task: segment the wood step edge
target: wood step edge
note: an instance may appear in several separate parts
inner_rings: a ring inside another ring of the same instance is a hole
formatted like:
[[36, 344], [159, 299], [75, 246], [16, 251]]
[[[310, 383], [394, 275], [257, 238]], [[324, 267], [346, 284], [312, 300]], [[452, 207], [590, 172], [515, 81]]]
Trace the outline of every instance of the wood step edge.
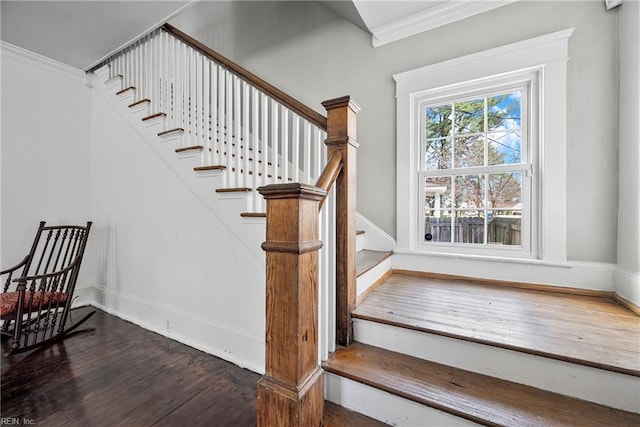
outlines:
[[443, 331], [435, 328], [421, 327], [413, 324], [396, 321], [370, 315], [365, 315], [358, 313], [357, 308], [352, 313], [352, 318], [364, 320], [377, 323], [406, 329], [424, 333], [431, 334], [464, 341], [517, 352], [566, 362], [570, 363], [638, 377], [640, 377], [640, 371], [629, 369], [623, 367], [604, 364], [599, 362], [562, 355], [546, 351], [539, 350], [528, 347], [517, 346], [491, 340], [465, 335]]
[[176, 148], [174, 151], [177, 153], [181, 153], [191, 151], [201, 151], [205, 148], [201, 145], [196, 145], [192, 146]]
[[129, 86], [129, 87], [123, 89], [117, 92], [116, 91], [116, 95], [120, 95], [128, 91], [134, 90], [137, 89], [133, 86]]
[[203, 171], [222, 170], [226, 169], [226, 166], [222, 165], [210, 165], [206, 166], [200, 166], [194, 167], [194, 171], [198, 172]]
[[325, 371], [451, 414], [484, 425], [512, 426], [518, 425], [640, 425], [640, 415], [607, 407], [597, 404], [488, 376], [471, 372], [379, 348], [354, 342], [349, 348], [339, 348], [322, 364]]
[[243, 192], [250, 192], [254, 190], [252, 188], [244, 187], [240, 187], [238, 188], [221, 188], [214, 190], [218, 193], [224, 193]]
[[151, 120], [155, 118], [162, 117], [166, 117], [166, 113], [162, 112], [157, 113], [153, 114], [152, 114], [143, 118], [142, 119], [143, 123], [145, 121]]
[[160, 137], [168, 135], [175, 133], [177, 134], [179, 133], [183, 133], [185, 129], [181, 128], [175, 128], [173, 129], [168, 130], [161, 132], [160, 131], [157, 135]]
[[128, 105], [129, 108], [133, 108], [137, 106], [145, 103], [149, 103], [152, 102], [148, 99], [146, 98], [137, 101], [133, 103]]
[[356, 254], [356, 262], [358, 265], [358, 258], [361, 259], [369, 254], [371, 254], [374, 259], [368, 263], [365, 267], [360, 268], [356, 267], [358, 277], [364, 274], [374, 268], [392, 255], [393, 255], [393, 251], [378, 251], [363, 249]]
[[241, 217], [250, 218], [266, 218], [266, 213], [258, 213], [244, 212], [240, 214]]

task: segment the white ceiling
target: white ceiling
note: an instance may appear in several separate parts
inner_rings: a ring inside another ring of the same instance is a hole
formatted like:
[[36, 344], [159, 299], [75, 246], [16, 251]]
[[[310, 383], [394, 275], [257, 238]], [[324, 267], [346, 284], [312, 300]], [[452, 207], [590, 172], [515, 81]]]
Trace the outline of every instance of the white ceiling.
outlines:
[[[154, 27], [167, 21], [199, 0], [170, 1], [160, 0], [130, 1], [126, 0], [24, 1], [0, 0], [0, 37], [3, 41], [40, 54], [80, 69], [88, 69], [106, 56]], [[372, 45], [378, 46], [507, 4], [515, 0], [319, 0], [318, 2], [372, 35]]]
[[1, 0], [0, 5], [0, 37], [3, 41], [40, 54], [80, 69], [86, 69], [105, 56], [163, 21], [190, 3], [189, 1], [18, 1]]

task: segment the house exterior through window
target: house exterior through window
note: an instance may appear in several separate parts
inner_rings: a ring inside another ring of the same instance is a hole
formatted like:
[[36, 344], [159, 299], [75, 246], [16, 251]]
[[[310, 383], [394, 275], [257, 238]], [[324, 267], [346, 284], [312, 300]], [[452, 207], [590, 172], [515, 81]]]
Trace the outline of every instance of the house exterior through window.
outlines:
[[497, 257], [538, 259], [557, 262], [566, 262], [566, 196], [564, 187], [566, 167], [566, 140], [565, 131], [567, 42], [572, 30], [555, 33], [395, 75], [397, 86], [398, 110], [397, 170], [398, 174], [398, 243], [399, 251], [462, 254]]

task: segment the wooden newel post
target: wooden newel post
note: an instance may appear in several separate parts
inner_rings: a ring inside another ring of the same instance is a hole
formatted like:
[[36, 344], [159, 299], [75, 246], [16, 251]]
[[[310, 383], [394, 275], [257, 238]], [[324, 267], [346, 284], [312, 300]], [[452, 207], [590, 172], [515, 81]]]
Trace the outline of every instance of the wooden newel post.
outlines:
[[295, 183], [291, 184], [277, 184], [261, 187], [259, 191], [267, 201], [267, 221], [266, 240], [262, 247], [266, 252], [266, 361], [265, 374], [258, 383], [257, 424], [263, 427], [286, 427], [290, 426], [311, 427], [322, 425], [324, 404], [324, 396], [322, 370], [318, 364], [318, 250], [323, 246], [318, 237], [318, 204], [326, 194], [324, 190], [308, 185]]
[[353, 330], [351, 314], [356, 302], [356, 152], [358, 145], [356, 138], [356, 117], [360, 109], [357, 103], [348, 96], [326, 101], [322, 103], [327, 111], [327, 137], [326, 142], [328, 153], [330, 159], [334, 151], [339, 151], [343, 161], [342, 169], [336, 181], [336, 256], [337, 260], [336, 285], [336, 340], [339, 345], [349, 346], [353, 340]]

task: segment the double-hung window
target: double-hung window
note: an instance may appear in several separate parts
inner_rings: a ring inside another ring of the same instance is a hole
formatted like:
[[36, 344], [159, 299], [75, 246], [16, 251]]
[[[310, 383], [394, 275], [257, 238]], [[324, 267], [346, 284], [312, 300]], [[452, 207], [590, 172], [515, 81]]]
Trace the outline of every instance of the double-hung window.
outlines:
[[420, 155], [418, 179], [421, 219], [419, 230], [422, 245], [446, 245], [492, 247], [499, 246], [528, 251], [530, 247], [532, 206], [531, 193], [533, 165], [528, 127], [530, 120], [530, 79], [516, 84], [442, 98], [427, 97], [419, 102], [420, 120]]
[[568, 29], [396, 74], [397, 118], [397, 252], [422, 253], [441, 255], [536, 259], [550, 263], [566, 263], [566, 65], [568, 58], [568, 40], [574, 30]]

